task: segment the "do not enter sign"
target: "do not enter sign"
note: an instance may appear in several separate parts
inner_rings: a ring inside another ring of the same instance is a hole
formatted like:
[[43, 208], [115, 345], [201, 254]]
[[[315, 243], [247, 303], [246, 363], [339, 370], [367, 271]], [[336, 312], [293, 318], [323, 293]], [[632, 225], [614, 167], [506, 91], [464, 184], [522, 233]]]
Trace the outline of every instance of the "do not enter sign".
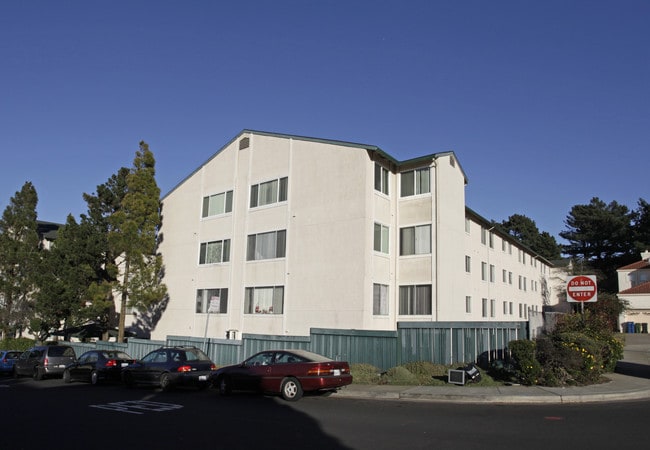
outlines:
[[566, 288], [567, 292], [567, 302], [597, 302], [597, 289], [596, 276], [592, 275], [582, 275], [580, 276], [573, 276], [568, 279]]

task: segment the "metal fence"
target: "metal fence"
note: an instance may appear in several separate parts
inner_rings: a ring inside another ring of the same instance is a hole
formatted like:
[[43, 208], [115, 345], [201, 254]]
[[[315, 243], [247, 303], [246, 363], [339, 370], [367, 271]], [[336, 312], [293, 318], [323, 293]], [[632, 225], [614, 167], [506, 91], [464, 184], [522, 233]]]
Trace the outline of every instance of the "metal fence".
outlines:
[[176, 336], [168, 336], [164, 342], [130, 338], [127, 343], [100, 341], [93, 343], [70, 342], [78, 355], [90, 349], [119, 349], [139, 359], [151, 351], [166, 345], [176, 345], [195, 346], [204, 350], [217, 366], [234, 364], [257, 352], [270, 349], [302, 349], [321, 354], [336, 360], [345, 360], [351, 363], [367, 363], [383, 370], [408, 362], [429, 361], [438, 364], [450, 364], [488, 361], [503, 358], [510, 341], [529, 338], [526, 322], [400, 322], [397, 331], [373, 331], [326, 329], [315, 328], [310, 330], [310, 336], [279, 336], [244, 334], [241, 340]]

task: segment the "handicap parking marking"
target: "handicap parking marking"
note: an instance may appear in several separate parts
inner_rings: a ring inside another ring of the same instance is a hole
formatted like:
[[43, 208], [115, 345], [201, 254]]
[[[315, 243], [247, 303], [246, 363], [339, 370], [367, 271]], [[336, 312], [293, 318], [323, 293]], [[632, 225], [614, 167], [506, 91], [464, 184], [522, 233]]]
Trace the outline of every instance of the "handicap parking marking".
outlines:
[[183, 408], [183, 405], [166, 403], [155, 402], [140, 400], [132, 401], [115, 402], [106, 404], [90, 405], [89, 406], [94, 408], [103, 409], [132, 414], [143, 414], [147, 412], [163, 412], [175, 410]]

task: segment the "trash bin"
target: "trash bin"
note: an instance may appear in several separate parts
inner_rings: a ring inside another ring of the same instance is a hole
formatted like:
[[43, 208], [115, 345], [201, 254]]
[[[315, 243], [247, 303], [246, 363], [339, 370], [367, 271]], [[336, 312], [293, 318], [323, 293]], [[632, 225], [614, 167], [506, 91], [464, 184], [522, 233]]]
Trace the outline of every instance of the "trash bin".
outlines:
[[635, 331], [635, 326], [634, 322], [627, 322], [627, 333], [634, 333]]
[[635, 326], [635, 333], [641, 333], [642, 331], [642, 324], [640, 323], [636, 323]]
[[646, 333], [647, 335], [648, 331], [648, 323], [642, 323], [642, 333]]

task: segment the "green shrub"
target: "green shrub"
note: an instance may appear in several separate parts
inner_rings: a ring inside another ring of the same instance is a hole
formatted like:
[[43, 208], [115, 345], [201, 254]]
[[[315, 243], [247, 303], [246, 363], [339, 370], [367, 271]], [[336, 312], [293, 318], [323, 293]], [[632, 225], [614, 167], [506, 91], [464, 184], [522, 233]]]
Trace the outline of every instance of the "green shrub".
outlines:
[[32, 339], [26, 338], [11, 338], [5, 339], [0, 341], [0, 349], [5, 350], [18, 350], [23, 351], [28, 349], [33, 346], [36, 342]]
[[440, 382], [446, 382], [449, 367], [445, 365], [435, 364], [428, 361], [419, 361], [406, 363], [402, 366], [405, 368], [415, 376], [416, 376], [420, 385], [430, 385], [441, 384]]
[[380, 379], [380, 375], [381, 371], [376, 367], [370, 364], [360, 363], [350, 364], [351, 373], [353, 377], [353, 383], [358, 384], [377, 384]]
[[395, 385], [420, 385], [419, 380], [417, 376], [412, 373], [405, 367], [401, 366], [397, 366], [390, 369], [382, 376], [382, 384]]
[[536, 345], [535, 341], [525, 340], [516, 340], [509, 343], [509, 347], [513, 361], [513, 365], [516, 377], [522, 384], [531, 385], [537, 384], [542, 375], [542, 369], [540, 364], [536, 358]]

